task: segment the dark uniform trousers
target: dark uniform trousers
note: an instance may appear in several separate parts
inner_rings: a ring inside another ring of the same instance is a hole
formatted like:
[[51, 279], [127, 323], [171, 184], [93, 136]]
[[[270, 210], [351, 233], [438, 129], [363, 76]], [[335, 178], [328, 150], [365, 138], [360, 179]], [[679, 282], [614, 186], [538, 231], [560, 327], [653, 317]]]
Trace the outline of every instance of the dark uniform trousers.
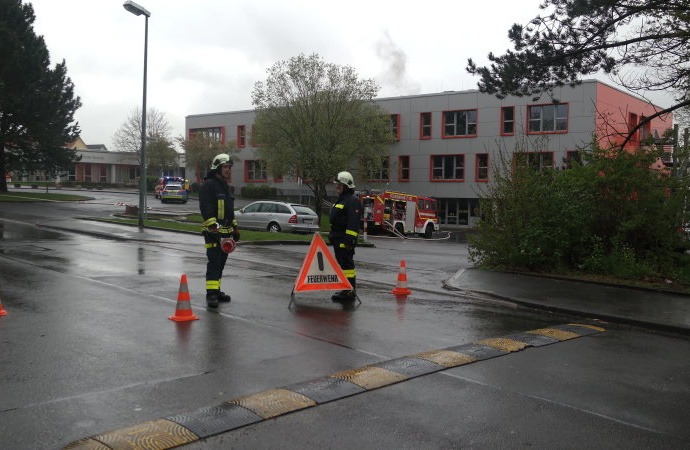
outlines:
[[361, 206], [357, 198], [350, 189], [339, 196], [332, 208], [330, 213], [331, 229], [329, 237], [334, 249], [334, 255], [344, 274], [354, 289], [356, 288], [356, 273], [354, 259], [355, 249], [357, 242], [360, 219]]

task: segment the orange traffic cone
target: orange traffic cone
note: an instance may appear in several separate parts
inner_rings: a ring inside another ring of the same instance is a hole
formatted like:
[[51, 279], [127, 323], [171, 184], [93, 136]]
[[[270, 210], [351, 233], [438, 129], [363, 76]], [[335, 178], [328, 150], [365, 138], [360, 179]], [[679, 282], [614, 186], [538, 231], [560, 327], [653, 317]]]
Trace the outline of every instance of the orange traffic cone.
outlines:
[[400, 268], [398, 276], [397, 285], [395, 289], [390, 292], [396, 295], [408, 295], [412, 293], [407, 286], [406, 265], [405, 260], [401, 260]]
[[7, 315], [7, 311], [3, 309], [1, 298], [0, 299], [0, 316], [5, 316]]
[[190, 298], [187, 283], [187, 278], [184, 273], [181, 278], [176, 310], [174, 315], [167, 317], [171, 320], [179, 322], [185, 321], [198, 320], [199, 318], [193, 314], [191, 307]]

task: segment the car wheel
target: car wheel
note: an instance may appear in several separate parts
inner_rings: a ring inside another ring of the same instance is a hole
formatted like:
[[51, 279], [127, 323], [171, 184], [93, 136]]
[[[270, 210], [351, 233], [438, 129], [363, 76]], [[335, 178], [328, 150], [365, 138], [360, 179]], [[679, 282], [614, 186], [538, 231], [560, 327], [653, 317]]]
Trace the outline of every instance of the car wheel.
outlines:
[[269, 232], [280, 232], [281, 230], [281, 229], [280, 225], [274, 222], [270, 222], [267, 228], [268, 233]]
[[433, 233], [433, 225], [429, 224], [428, 224], [425, 229], [425, 232], [423, 233], [423, 237], [428, 239], [432, 237]]

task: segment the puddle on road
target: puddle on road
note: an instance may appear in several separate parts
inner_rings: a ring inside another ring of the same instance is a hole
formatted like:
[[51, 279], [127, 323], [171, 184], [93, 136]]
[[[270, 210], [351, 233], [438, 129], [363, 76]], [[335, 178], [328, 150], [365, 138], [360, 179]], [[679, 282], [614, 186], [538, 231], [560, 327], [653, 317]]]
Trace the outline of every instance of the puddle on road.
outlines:
[[19, 240], [58, 240], [64, 237], [64, 235], [54, 231], [42, 229], [38, 227], [28, 226], [21, 224], [0, 221], [0, 240], [14, 241]]

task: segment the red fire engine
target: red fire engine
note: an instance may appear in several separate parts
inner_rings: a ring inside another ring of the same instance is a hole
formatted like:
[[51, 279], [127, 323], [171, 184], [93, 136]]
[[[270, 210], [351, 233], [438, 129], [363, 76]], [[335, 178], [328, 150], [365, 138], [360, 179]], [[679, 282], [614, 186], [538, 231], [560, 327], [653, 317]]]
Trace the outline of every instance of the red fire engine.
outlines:
[[430, 238], [433, 232], [439, 230], [437, 212], [437, 200], [432, 198], [390, 191], [384, 191], [379, 193], [371, 192], [360, 192], [359, 198], [363, 208], [363, 224], [368, 232], [386, 231], [401, 235], [408, 234], [419, 234], [426, 238]]

